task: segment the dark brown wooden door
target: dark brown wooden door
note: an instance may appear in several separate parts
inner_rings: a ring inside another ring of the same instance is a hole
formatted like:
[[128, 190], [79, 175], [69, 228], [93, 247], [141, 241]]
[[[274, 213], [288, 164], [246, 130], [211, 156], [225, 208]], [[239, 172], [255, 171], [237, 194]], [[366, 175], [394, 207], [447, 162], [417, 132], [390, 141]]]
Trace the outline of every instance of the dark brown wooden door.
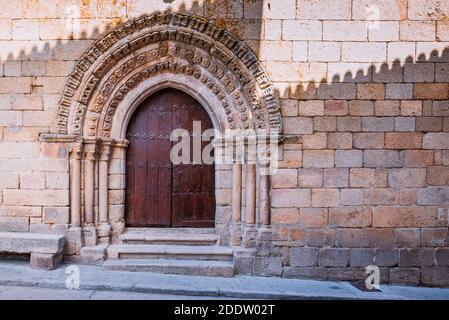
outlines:
[[[209, 116], [200, 104], [192, 97], [180, 91], [173, 89], [165, 89], [151, 96], [139, 106], [133, 115], [128, 126], [127, 137], [130, 143], [127, 152], [126, 205], [126, 226], [139, 227], [157, 226], [164, 227], [213, 227], [215, 219], [215, 172], [213, 164], [193, 163], [193, 123], [198, 120], [201, 124], [201, 132], [213, 127]], [[170, 134], [175, 129], [187, 129], [190, 135], [190, 164], [173, 164], [170, 159], [170, 152], [174, 144], [179, 143], [170, 141]], [[201, 142], [202, 149], [210, 142]]]

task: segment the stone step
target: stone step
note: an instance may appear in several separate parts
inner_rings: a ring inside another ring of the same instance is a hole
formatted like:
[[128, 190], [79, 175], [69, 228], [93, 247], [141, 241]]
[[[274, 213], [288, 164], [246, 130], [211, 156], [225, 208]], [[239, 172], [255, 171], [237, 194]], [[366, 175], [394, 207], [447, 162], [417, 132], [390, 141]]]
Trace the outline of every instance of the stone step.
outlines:
[[196, 246], [205, 245], [213, 246], [218, 244], [219, 237], [214, 234], [208, 234], [170, 233], [161, 233], [131, 232], [126, 232], [120, 236], [121, 242], [125, 244], [155, 244], [178, 245], [192, 245]]
[[109, 259], [173, 259], [196, 260], [210, 260], [233, 261], [233, 251], [231, 248], [218, 246], [200, 246], [178, 245], [159, 245], [137, 244], [116, 244], [108, 247], [107, 251]]
[[215, 234], [215, 229], [213, 228], [161, 228], [157, 227], [149, 228], [135, 228], [129, 227], [125, 229], [125, 233], [134, 233], [157, 234], [211, 234]]
[[108, 260], [104, 262], [103, 267], [108, 270], [138, 272], [151, 272], [167, 274], [190, 275], [218, 277], [232, 277], [234, 274], [234, 266], [232, 262], [224, 261], [212, 261], [190, 260], [150, 259], [122, 259], [118, 260]]

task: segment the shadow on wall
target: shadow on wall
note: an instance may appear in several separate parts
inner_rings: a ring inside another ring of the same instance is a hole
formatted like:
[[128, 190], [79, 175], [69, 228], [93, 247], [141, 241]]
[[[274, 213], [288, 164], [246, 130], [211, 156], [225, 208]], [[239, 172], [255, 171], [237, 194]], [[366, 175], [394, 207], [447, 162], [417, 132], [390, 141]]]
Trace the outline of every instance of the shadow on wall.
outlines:
[[[203, 16], [220, 27], [227, 29], [236, 35], [240, 40], [255, 40], [246, 44], [258, 55], [258, 47], [253, 44], [263, 37], [263, 26], [262, 19], [263, 1], [249, 1], [250, 8], [245, 8], [242, 1], [228, 0], [224, 1], [210, 0], [158, 0], [156, 1], [140, 1], [133, 2], [133, 8], [119, 8], [121, 1], [116, 2], [108, 7], [96, 1], [87, 1], [82, 4], [68, 7], [61, 21], [50, 19], [34, 19], [32, 29], [24, 29], [18, 38], [0, 41], [0, 58], [4, 65], [0, 65], [0, 94], [19, 94], [45, 95], [42, 108], [21, 106], [15, 109], [29, 114], [30, 121], [25, 121], [27, 126], [36, 126], [41, 128], [40, 133], [57, 132], [56, 116], [58, 109], [59, 96], [63, 89], [67, 77], [72, 71], [77, 61], [81, 56], [97, 39], [117, 26], [142, 14], [152, 14], [158, 12], [177, 12], [195, 15]], [[16, 118], [4, 125], [17, 132], [25, 124]], [[4, 105], [0, 109], [5, 110], [13, 110], [11, 96], [8, 105]], [[64, 13], [64, 8], [59, 8]]]
[[[421, 88], [433, 89], [437, 88], [442, 89], [447, 86], [443, 85], [437, 87], [430, 84], [435, 83], [449, 83], [449, 46], [442, 50], [434, 49], [430, 52], [420, 52], [417, 58], [410, 56], [404, 59], [396, 59], [391, 62], [376, 63], [356, 62], [331, 62], [332, 65], [340, 65], [339, 70], [344, 69], [344, 65], [348, 65], [350, 70], [339, 72], [333, 72], [330, 67], [321, 73], [325, 76], [298, 83], [291, 83], [278, 90], [278, 95], [282, 98], [288, 99], [309, 100], [339, 99], [343, 100], [355, 99], [378, 100], [388, 99], [405, 100], [409, 99], [426, 100], [447, 100], [449, 94], [440, 89], [437, 95], [432, 95], [435, 91], [428, 91], [427, 95]], [[371, 92], [362, 89], [360, 84], [372, 84]], [[414, 84], [419, 84], [418, 88], [410, 87]], [[384, 91], [381, 85], [383, 84], [387, 86]], [[352, 67], [361, 66], [355, 71]], [[346, 82], [347, 86], [338, 86]], [[379, 84], [376, 91], [374, 85]], [[395, 86], [400, 83], [403, 86]], [[300, 69], [299, 73], [305, 72]], [[446, 111], [445, 116], [449, 115]]]
[[[442, 50], [435, 49], [430, 52], [421, 52], [417, 57], [409, 56], [404, 59], [396, 59], [392, 62], [376, 63], [345, 63], [341, 62], [329, 63], [327, 69], [322, 72], [324, 76], [317, 80], [313, 79], [305, 82], [280, 83], [277, 87], [277, 95], [284, 101], [295, 100], [304, 101], [297, 111], [288, 103], [281, 103], [284, 128], [284, 133], [288, 136], [295, 136], [317, 132], [347, 131], [352, 132], [386, 132], [390, 131], [423, 133], [430, 132], [449, 132], [449, 47]], [[301, 121], [292, 119], [297, 116], [302, 117], [322, 117], [322, 121], [314, 121], [313, 129], [300, 127]], [[371, 129], [365, 128], [357, 124], [357, 120], [365, 117], [374, 117], [379, 118], [378, 123], [374, 122]], [[351, 128], [338, 125], [338, 117], [354, 116]], [[382, 128], [382, 117], [398, 117], [390, 128]], [[356, 65], [358, 70], [344, 70], [338, 73], [332, 71], [332, 65], [342, 70], [346, 64], [353, 69]], [[309, 100], [318, 100], [324, 102], [324, 107], [305, 103]], [[304, 73], [314, 66], [304, 63], [304, 69], [297, 72]], [[433, 149], [448, 149], [448, 145], [444, 145]], [[293, 143], [302, 141], [293, 139]], [[428, 147], [420, 145], [419, 149]], [[399, 147], [395, 149], [405, 149]]]
[[[344, 63], [331, 63], [342, 65], [334, 71], [328, 66], [321, 72], [324, 76], [310, 79], [309, 72], [314, 66], [306, 62], [300, 64], [303, 66], [288, 73], [297, 72], [299, 80], [303, 72], [305, 76], [301, 82], [287, 82], [281, 79], [276, 79], [277, 95], [282, 99], [311, 100], [447, 100], [449, 76], [449, 50], [445, 49], [441, 55], [437, 50], [430, 52], [430, 57], [425, 57], [429, 52], [419, 53], [419, 57], [409, 57], [403, 62], [397, 60], [391, 63], [377, 63], [368, 67], [369, 63], [355, 63], [364, 66], [359, 71], [343, 71]], [[5, 44], [4, 49], [0, 51], [1, 57], [5, 64], [3, 77], [18, 76], [28, 78], [20, 82], [23, 86], [13, 88], [5, 82], [1, 93], [6, 94], [10, 92], [29, 94], [60, 94], [65, 83], [64, 79], [71, 71], [76, 61], [89, 46], [103, 34], [126, 21], [125, 17], [117, 16], [106, 23], [89, 31], [89, 25], [82, 30], [75, 30], [79, 19], [69, 19], [72, 30], [69, 34], [62, 32], [60, 37], [67, 40], [26, 41], [34, 46], [24, 49], [19, 42], [12, 46]], [[259, 56], [260, 49], [260, 41], [264, 39], [264, 28], [263, 17], [271, 8], [270, 1], [250, 1], [243, 3], [239, 1], [194, 0], [161, 0], [159, 5], [152, 3], [151, 12], [141, 8], [148, 15], [159, 10], [179, 12], [204, 16], [219, 26], [229, 30], [242, 40]], [[447, 104], [439, 103], [430, 116], [447, 116], [449, 112]], [[89, 6], [81, 9], [80, 18], [85, 24], [89, 16]], [[45, 106], [44, 110], [58, 111], [56, 99]], [[62, 67], [54, 63], [60, 69], [54, 70], [52, 63], [59, 61], [66, 63]], [[335, 110], [334, 114], [329, 111], [323, 115], [344, 115]], [[21, 71], [17, 71], [17, 62], [22, 62]], [[370, 115], [370, 111], [366, 110], [365, 114], [360, 110], [361, 115]], [[278, 71], [267, 68], [268, 73]], [[50, 130], [56, 129], [53, 122]], [[283, 116], [292, 115], [287, 112]]]

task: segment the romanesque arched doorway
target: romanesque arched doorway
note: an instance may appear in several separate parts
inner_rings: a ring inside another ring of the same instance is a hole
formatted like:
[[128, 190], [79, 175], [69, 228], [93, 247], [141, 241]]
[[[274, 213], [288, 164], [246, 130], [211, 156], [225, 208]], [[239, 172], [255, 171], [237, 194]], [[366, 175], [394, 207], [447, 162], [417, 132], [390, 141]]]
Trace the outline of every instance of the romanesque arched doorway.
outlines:
[[[271, 239], [271, 186], [267, 168], [275, 168], [278, 142], [281, 136], [281, 119], [279, 102], [269, 77], [254, 53], [229, 31], [201, 17], [179, 13], [159, 12], [129, 20], [101, 37], [82, 55], [68, 78], [62, 93], [58, 112], [57, 133], [42, 137], [51, 142], [70, 143], [70, 238], [77, 243], [76, 251], [83, 246], [118, 243], [126, 230], [126, 211], [127, 149], [130, 142], [127, 136], [128, 124], [143, 101], [164, 89], [175, 88], [195, 98], [205, 109], [218, 133], [214, 141], [215, 159], [226, 158], [224, 162], [215, 161], [215, 209], [214, 230], [220, 237], [220, 244], [237, 247], [255, 248], [257, 242], [262, 245]], [[241, 148], [251, 151], [251, 157], [241, 157]]]
[[[133, 114], [128, 125], [126, 138], [129, 142], [126, 159], [126, 198], [125, 213], [126, 225], [130, 227], [215, 227], [215, 169], [213, 163], [207, 163], [199, 156], [210, 141], [201, 137], [202, 133], [209, 129], [213, 129], [212, 123], [207, 113], [200, 103], [189, 95], [179, 90], [167, 88], [153, 94], [140, 104]], [[174, 146], [181, 144], [182, 148], [175, 155], [184, 161], [177, 163], [177, 159], [172, 159], [171, 154]], [[175, 132], [186, 134], [176, 139]]]

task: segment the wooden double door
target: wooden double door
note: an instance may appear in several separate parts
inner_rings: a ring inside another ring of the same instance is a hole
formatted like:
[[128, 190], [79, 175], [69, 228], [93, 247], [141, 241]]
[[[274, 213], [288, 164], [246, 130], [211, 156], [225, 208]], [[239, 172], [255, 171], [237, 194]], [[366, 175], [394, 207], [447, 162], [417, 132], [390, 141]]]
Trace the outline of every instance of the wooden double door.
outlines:
[[[126, 225], [132, 227], [213, 227], [215, 223], [215, 169], [213, 164], [198, 163], [192, 164], [193, 152], [193, 121], [199, 121], [201, 125], [201, 132], [207, 129], [213, 128], [210, 118], [200, 103], [189, 95], [176, 89], [164, 89], [146, 99], [135, 111], [128, 126], [127, 137], [129, 144], [126, 161]], [[176, 129], [184, 129], [189, 132], [190, 140], [190, 163], [173, 164], [170, 157], [171, 149], [180, 141], [171, 141], [170, 134]], [[210, 142], [201, 142], [202, 149]]]

